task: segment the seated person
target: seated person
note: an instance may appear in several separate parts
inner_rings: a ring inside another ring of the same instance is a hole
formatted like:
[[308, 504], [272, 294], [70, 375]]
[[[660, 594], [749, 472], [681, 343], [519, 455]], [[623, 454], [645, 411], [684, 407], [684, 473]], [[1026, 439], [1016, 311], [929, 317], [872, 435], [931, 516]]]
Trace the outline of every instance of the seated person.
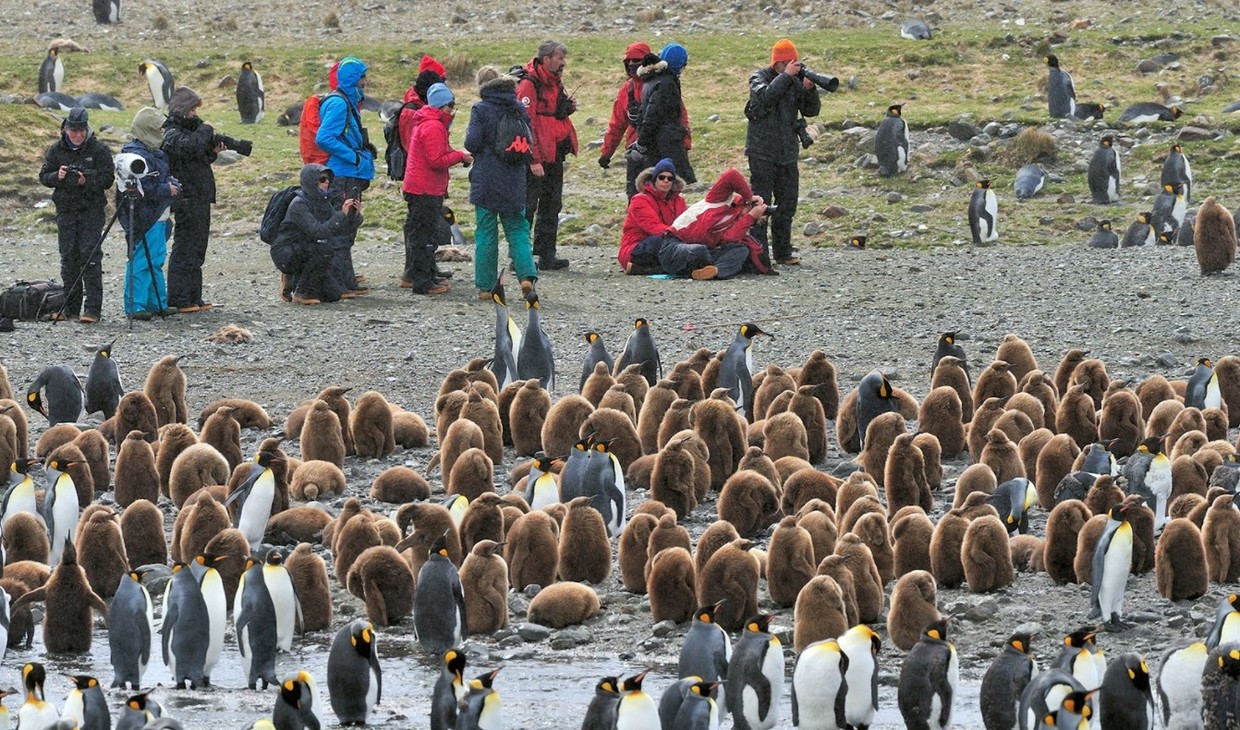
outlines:
[[631, 198], [623, 227], [618, 259], [627, 274], [643, 274], [662, 273], [659, 261], [659, 252], [664, 240], [664, 234], [678, 216], [685, 212], [687, 205], [680, 193], [686, 182], [677, 175], [674, 165], [670, 159], [664, 158], [654, 166], [639, 173], [635, 180], [638, 192]]
[[342, 298], [350, 298], [329, 272], [333, 252], [351, 239], [362, 222], [361, 205], [357, 199], [346, 200], [333, 185], [335, 174], [323, 165], [311, 163], [303, 167], [300, 177], [301, 191], [292, 201], [280, 226], [275, 245], [291, 244], [296, 254], [296, 268], [286, 286], [292, 290], [285, 292], [294, 303], [308, 305], [337, 301]]
[[659, 263], [664, 272], [679, 276], [688, 275], [697, 280], [728, 279], [747, 267], [761, 274], [775, 273], [762, 260], [763, 246], [749, 234], [750, 227], [764, 216], [768, 207], [760, 197], [754, 195], [746, 179], [736, 169], [727, 169], [707, 193], [704, 200], [691, 206], [675, 219], [659, 251]]

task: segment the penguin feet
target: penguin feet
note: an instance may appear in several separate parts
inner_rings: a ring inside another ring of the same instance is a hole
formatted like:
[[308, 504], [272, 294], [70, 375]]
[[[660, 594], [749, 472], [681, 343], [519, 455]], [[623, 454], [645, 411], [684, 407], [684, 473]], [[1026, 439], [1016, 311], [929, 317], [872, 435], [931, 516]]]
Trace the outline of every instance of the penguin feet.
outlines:
[[1105, 626], [1105, 630], [1109, 632], [1116, 633], [1126, 631], [1132, 628], [1132, 625], [1126, 622], [1122, 621], [1118, 615], [1113, 615], [1110, 621]]

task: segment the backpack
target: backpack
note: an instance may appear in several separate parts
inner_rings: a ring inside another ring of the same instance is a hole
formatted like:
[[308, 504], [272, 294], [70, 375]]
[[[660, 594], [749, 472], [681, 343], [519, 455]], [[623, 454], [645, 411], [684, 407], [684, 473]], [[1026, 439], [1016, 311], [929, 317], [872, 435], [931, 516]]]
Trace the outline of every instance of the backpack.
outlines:
[[299, 144], [301, 156], [304, 164], [316, 163], [325, 164], [329, 156], [319, 148], [315, 140], [321, 123], [319, 108], [324, 95], [315, 94], [308, 97], [303, 104], [299, 127]]
[[504, 163], [527, 165], [533, 161], [533, 155], [531, 146], [532, 134], [529, 126], [516, 111], [510, 112], [501, 111], [500, 117], [496, 126], [493, 148], [498, 158]]
[[12, 287], [0, 294], [0, 317], [27, 320], [48, 319], [52, 313], [59, 311], [65, 303], [65, 294], [63, 286], [52, 280], [35, 282], [19, 281]]
[[270, 198], [261, 219], [259, 231], [259, 237], [265, 243], [270, 245], [275, 243], [280, 226], [286, 216], [290, 203], [300, 194], [301, 186], [290, 186], [275, 192]]
[[383, 134], [386, 145], [384, 155], [387, 167], [387, 173], [390, 179], [397, 181], [403, 180], [407, 161], [407, 151], [400, 136], [399, 125], [401, 116], [405, 110], [414, 108], [419, 102], [412, 100], [403, 104], [397, 113], [390, 117], [384, 127]]

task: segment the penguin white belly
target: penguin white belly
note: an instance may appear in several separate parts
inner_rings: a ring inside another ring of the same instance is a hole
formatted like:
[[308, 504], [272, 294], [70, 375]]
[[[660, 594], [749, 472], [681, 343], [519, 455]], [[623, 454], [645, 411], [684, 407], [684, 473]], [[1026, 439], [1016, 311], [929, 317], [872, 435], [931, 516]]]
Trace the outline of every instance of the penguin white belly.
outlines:
[[1176, 222], [1177, 226], [1182, 225], [1186, 216], [1187, 206], [1183, 196], [1178, 196], [1175, 200], [1172, 210], [1172, 215]]
[[985, 195], [985, 210], [989, 217], [981, 217], [980, 222], [982, 230], [982, 239], [987, 242], [998, 239], [997, 226], [997, 217], [998, 211], [997, 198], [994, 192], [988, 189]]
[[[759, 714], [759, 697], [755, 689], [749, 685], [745, 685], [742, 691], [742, 713], [748, 725], [756, 730], [766, 730], [773, 726], [773, 722], [768, 724], [766, 720], [770, 718], [772, 714], [769, 710], [766, 719]], [[773, 698], [770, 703], [772, 710], [775, 704]]]
[[1154, 122], [1159, 120], [1159, 115], [1155, 113], [1148, 114], [1142, 114], [1136, 115], [1127, 120], [1129, 122], [1127, 123], [1138, 124]]
[[237, 636], [237, 640], [243, 672], [247, 677], [249, 676], [253, 658], [253, 653], [250, 649], [250, 626], [244, 626]]
[[14, 515], [20, 512], [26, 512], [37, 515], [37, 502], [33, 484], [20, 484], [11, 495], [0, 526], [7, 523]]
[[552, 474], [545, 473], [536, 479], [531, 490], [532, 498], [530, 506], [531, 510], [541, 510], [549, 506], [560, 502], [559, 486]]
[[109, 3], [109, 22], [113, 24], [119, 23], [120, 19], [119, 12], [119, 0], [112, 0]]
[[55, 499], [52, 511], [54, 527], [54, 534], [50, 535], [51, 543], [51, 555], [49, 563], [53, 567], [59, 563], [66, 540], [73, 542], [76, 530], [76, 526], [79, 516], [79, 505], [76, 489], [68, 475], [63, 475], [58, 479], [55, 488]]
[[1169, 461], [1165, 458], [1155, 459], [1146, 475], [1146, 485], [1155, 497], [1155, 502], [1153, 506], [1155, 513], [1155, 530], [1159, 532], [1168, 520], [1167, 507], [1172, 488], [1172, 475]]
[[617, 714], [616, 730], [650, 730], [661, 726], [656, 704], [650, 696], [643, 692], [631, 692], [622, 698]]
[[72, 718], [80, 725], [84, 724], [84, 697], [80, 690], [75, 688], [68, 693], [61, 714], [61, 718]]
[[1176, 724], [1178, 718], [1181, 723], [1193, 718], [1200, 723], [1203, 700], [1201, 693], [1202, 673], [1209, 655], [1204, 643], [1198, 643], [1171, 654], [1160, 671], [1158, 682], [1165, 697], [1170, 717], [1166, 727], [1191, 727], [1187, 724]]
[[905, 144], [897, 147], [897, 154], [896, 167], [898, 172], [906, 171], [908, 162], [907, 137], [905, 140]]
[[1233, 611], [1225, 617], [1220, 634], [1219, 646], [1227, 643], [1240, 641], [1240, 613]]
[[[377, 704], [379, 700], [379, 678], [376, 674], [374, 668], [368, 668], [368, 682], [366, 694], [366, 705], [365, 707], [366, 719]], [[372, 644], [372, 652], [375, 648]]]
[[[523, 338], [522, 333], [511, 316], [509, 316], [507, 326], [508, 331], [511, 344], [513, 363], [518, 365], [519, 361], [519, 354]], [[515, 373], [509, 373], [510, 378], [515, 376]]]
[[[502, 705], [498, 692], [492, 690], [484, 700], [482, 708], [479, 714], [477, 725], [480, 730], [503, 730], [504, 726], [502, 712]], [[656, 714], [656, 724], [650, 727], [654, 728], [658, 727]]]
[[204, 663], [204, 675], [209, 676], [219, 659], [224, 641], [226, 613], [226, 602], [224, 589], [218, 571], [211, 569], [204, 574], [200, 585], [202, 595], [206, 604], [209, 620], [208, 646]]
[[[1122, 606], [1127, 581], [1131, 566], [1132, 551], [1131, 528], [1125, 530], [1126, 522], [1112, 538], [1104, 559], [1104, 571], [1099, 596], [1099, 600], [1103, 621], [1110, 621], [1113, 616], [1122, 616]], [[1102, 685], [1100, 676], [1096, 685], [1086, 685], [1087, 689], [1092, 689]]]
[[1110, 176], [1108, 177], [1107, 186], [1107, 197], [1109, 202], [1115, 202], [1119, 200], [1119, 180], [1118, 169], [1116, 175]]
[[264, 566], [263, 577], [275, 611], [278, 650], [286, 653], [290, 651], [295, 627], [297, 608], [297, 598], [291, 578], [287, 570], [281, 566]]
[[261, 543], [265, 534], [266, 526], [270, 518], [275, 494], [274, 474], [268, 468], [265, 473], [255, 482], [240, 509], [238, 520], [238, 527], [252, 546]]
[[1222, 404], [1222, 398], [1219, 386], [1217, 374], [1212, 374], [1210, 379], [1207, 384], [1204, 404], [1206, 408], [1221, 408]]
[[865, 655], [854, 656], [849, 654], [850, 664], [846, 673], [847, 694], [845, 700], [845, 718], [850, 725], [871, 725], [875, 713], [874, 706], [876, 698], [872, 694], [872, 677], [875, 667], [873, 657], [866, 651]]
[[28, 700], [22, 706], [19, 712], [18, 728], [44, 728], [57, 722], [60, 718], [55, 708], [52, 704], [39, 700]]

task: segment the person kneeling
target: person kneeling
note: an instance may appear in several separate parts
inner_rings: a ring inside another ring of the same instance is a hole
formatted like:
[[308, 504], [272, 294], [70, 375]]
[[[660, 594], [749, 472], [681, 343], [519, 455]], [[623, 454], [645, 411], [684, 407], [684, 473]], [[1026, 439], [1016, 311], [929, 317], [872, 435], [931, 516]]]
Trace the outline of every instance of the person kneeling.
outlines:
[[631, 198], [623, 227], [618, 259], [626, 273], [637, 275], [660, 273], [659, 253], [664, 241], [664, 235], [677, 217], [686, 211], [687, 205], [681, 194], [686, 182], [678, 176], [672, 160], [666, 158], [637, 175], [635, 183], [639, 191]]
[[300, 175], [301, 191], [291, 202], [280, 226], [275, 246], [290, 242], [296, 254], [296, 263], [291, 275], [291, 298], [294, 303], [309, 305], [337, 301], [345, 294], [328, 271], [332, 258], [333, 245], [350, 240], [362, 222], [361, 205], [358, 199], [344, 200], [342, 194], [333, 188], [334, 175], [329, 168], [312, 162], [303, 168]]
[[736, 169], [727, 169], [707, 193], [704, 200], [689, 207], [675, 219], [664, 238], [658, 254], [659, 264], [665, 273], [681, 276], [688, 275], [697, 280], [727, 279], [746, 269], [762, 274], [774, 273], [761, 259], [763, 248], [749, 233], [750, 228], [767, 213], [767, 206], [760, 197], [754, 195], [747, 181]]

